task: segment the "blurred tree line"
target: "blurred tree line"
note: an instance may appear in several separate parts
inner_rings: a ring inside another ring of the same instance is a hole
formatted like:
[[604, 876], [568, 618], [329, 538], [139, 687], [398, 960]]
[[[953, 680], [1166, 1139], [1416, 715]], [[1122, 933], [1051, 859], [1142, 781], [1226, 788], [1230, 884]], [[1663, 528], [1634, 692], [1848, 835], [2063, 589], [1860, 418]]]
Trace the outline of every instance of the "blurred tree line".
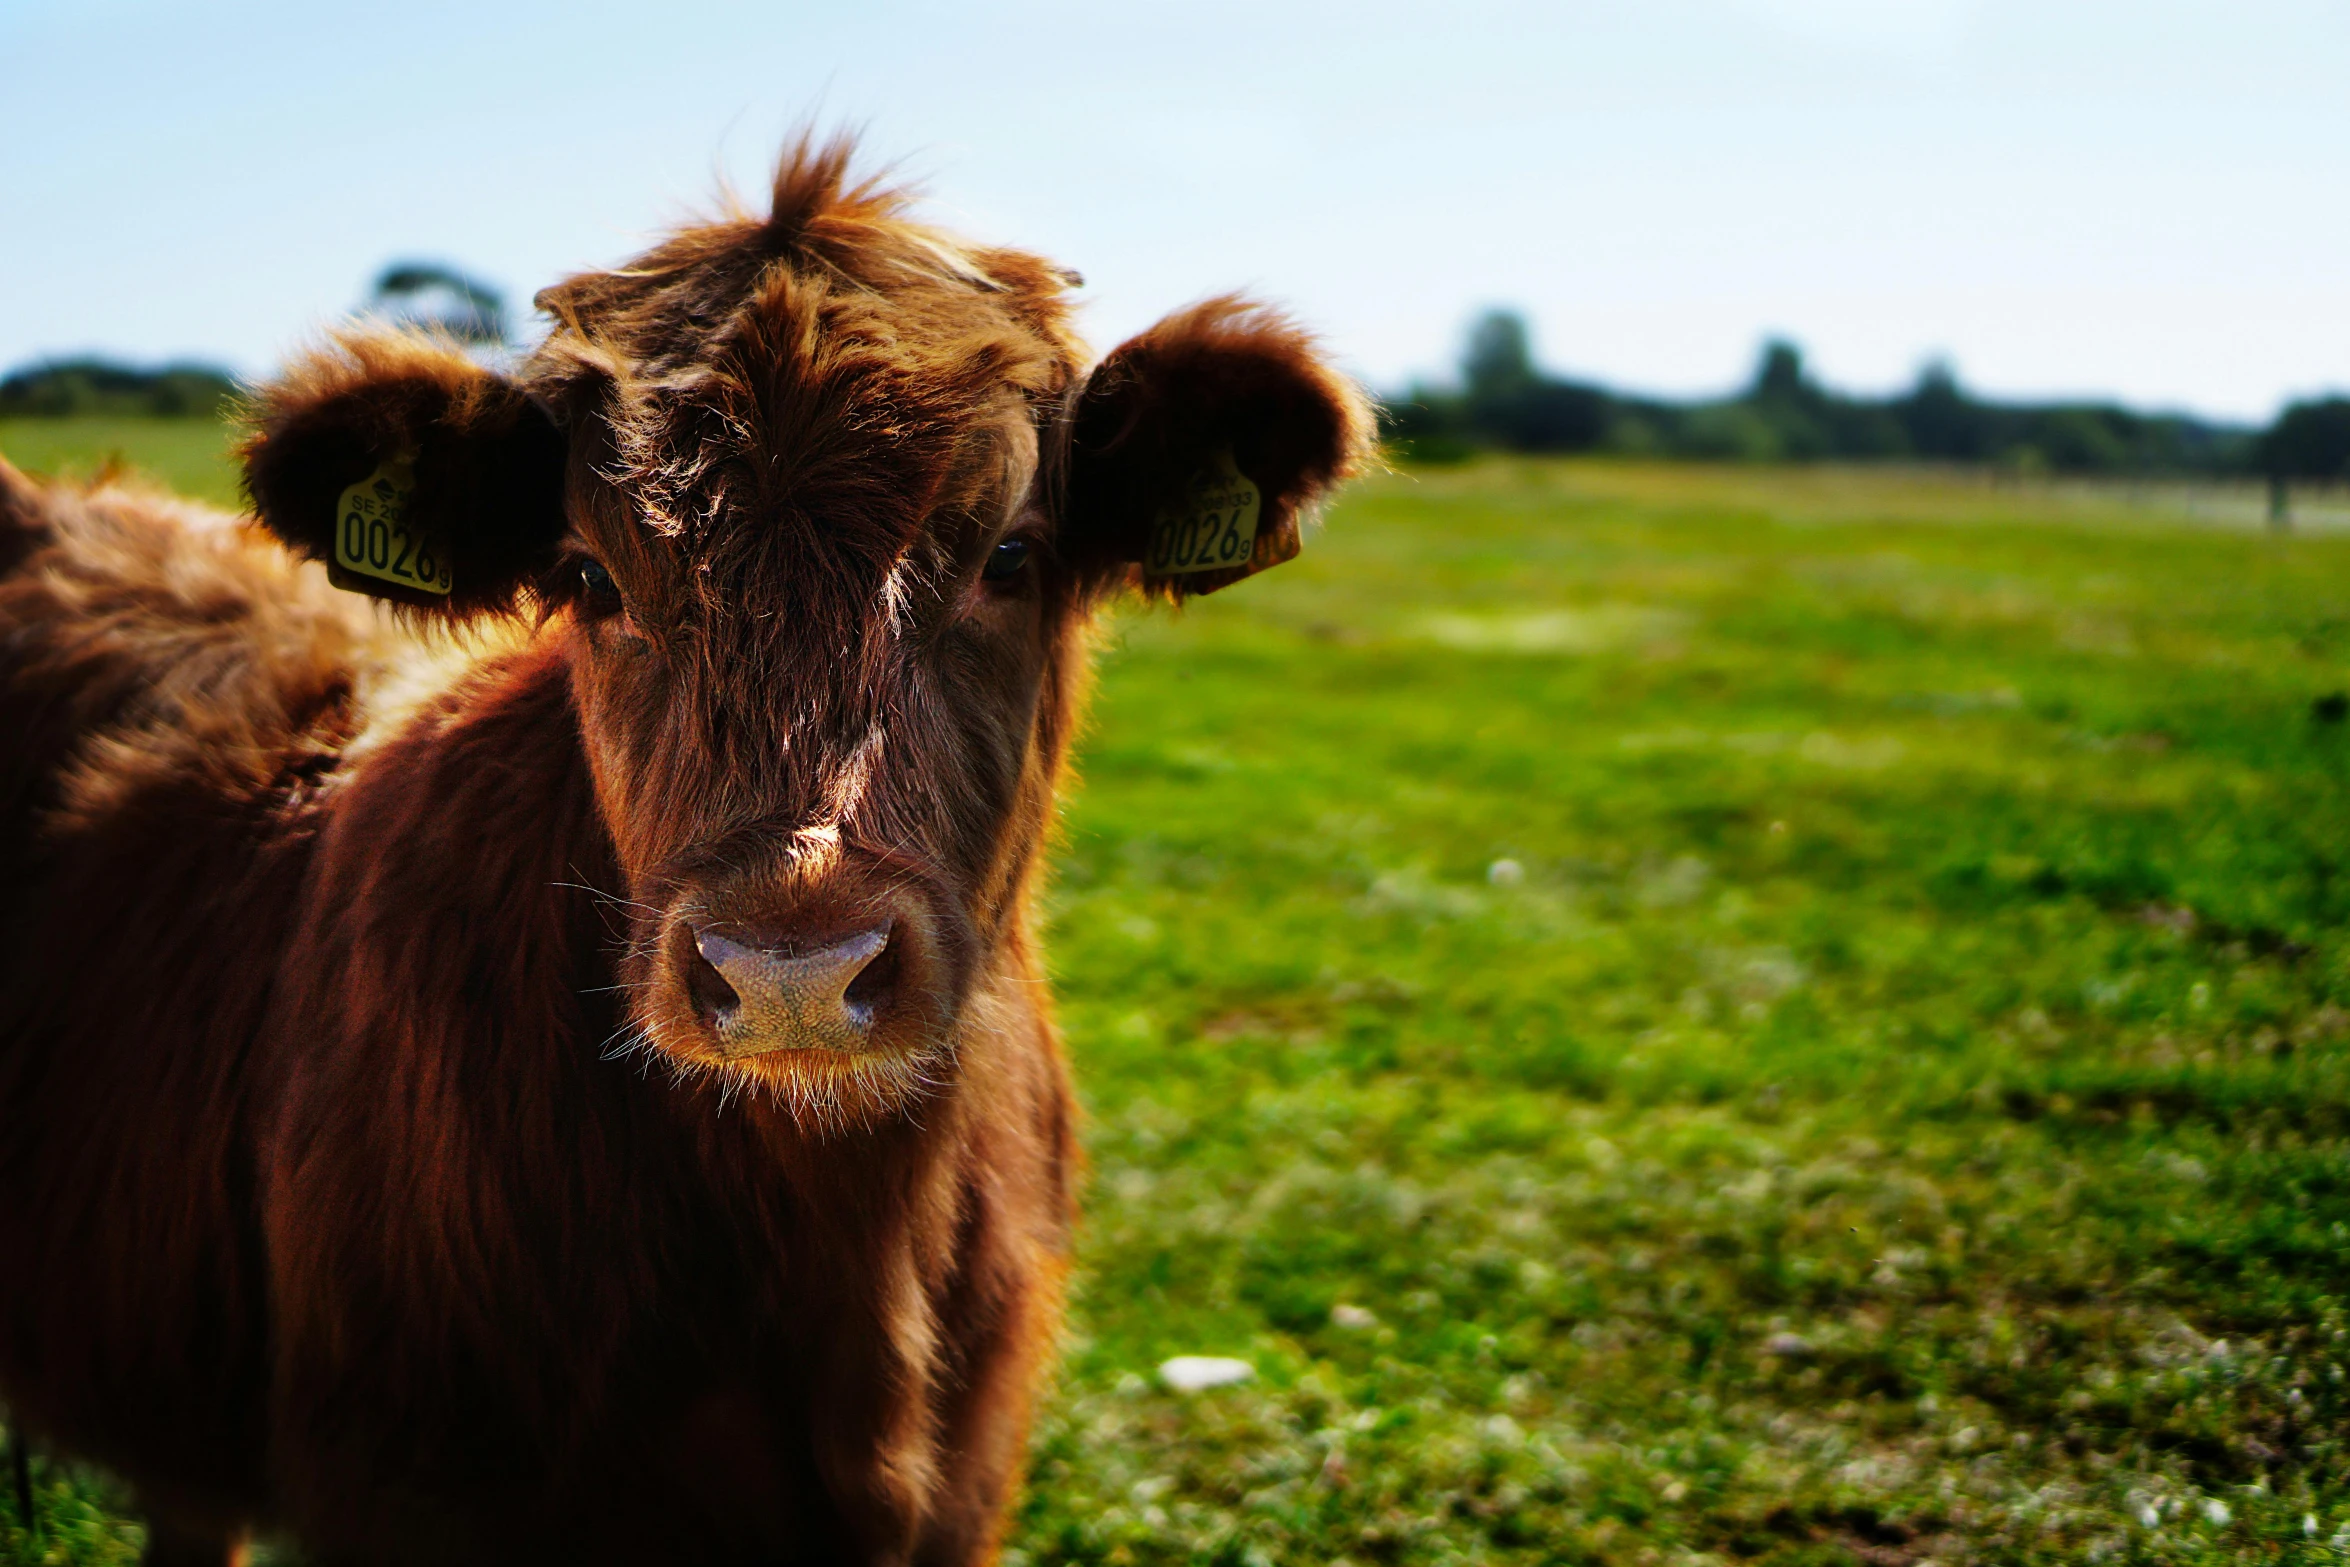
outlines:
[[[0, 418], [82, 416], [217, 417], [237, 393], [235, 379], [226, 369], [184, 362], [147, 370], [94, 356], [36, 362], [0, 378]], [[503, 296], [493, 287], [442, 263], [398, 260], [379, 272], [363, 308], [366, 313], [438, 332], [486, 352], [501, 349], [509, 339]]]
[[97, 358], [76, 358], [43, 362], [22, 368], [0, 379], [0, 418], [93, 415], [179, 417], [216, 416], [235, 393], [235, 382], [225, 371], [198, 364], [174, 364], [155, 369], [141, 369]]
[[1457, 389], [1419, 385], [1384, 405], [1385, 433], [1407, 459], [1445, 462], [1485, 449], [1537, 452], [1598, 451], [1629, 455], [1763, 462], [1908, 459], [1991, 465], [2025, 473], [2270, 475], [2275, 478], [2350, 478], [2350, 399], [2292, 404], [2267, 431], [2180, 415], [2139, 413], [2111, 403], [2007, 404], [1969, 394], [1946, 364], [1929, 365], [1909, 390], [1887, 398], [1854, 397], [1826, 388], [1810, 375], [1794, 343], [1768, 342], [1750, 384], [1729, 398], [1684, 403], [1634, 396], [1547, 374], [1534, 362], [1526, 321], [1514, 311], [1496, 310], [1479, 317], [1470, 330]]

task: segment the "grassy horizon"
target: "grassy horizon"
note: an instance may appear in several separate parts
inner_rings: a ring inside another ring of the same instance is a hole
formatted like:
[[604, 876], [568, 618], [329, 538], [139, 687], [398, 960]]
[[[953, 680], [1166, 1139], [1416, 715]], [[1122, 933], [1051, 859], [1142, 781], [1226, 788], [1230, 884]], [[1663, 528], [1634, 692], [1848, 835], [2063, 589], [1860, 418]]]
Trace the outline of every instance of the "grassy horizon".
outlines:
[[[1065, 1360], [1045, 1399], [1006, 1560], [1025, 1563], [2230, 1563], [2350, 1560], [2344, 1421], [2350, 1252], [2350, 722], [2350, 538], [2214, 528], [2119, 493], [2064, 497], [1942, 473], [1498, 460], [1380, 477], [1349, 491], [1299, 561], [1174, 614], [1123, 612], [1107, 626], [1097, 701], [1048, 901], [1050, 953], [1093, 1166]], [[90, 1515], [61, 1561], [127, 1560], [102, 1484], [44, 1466], [49, 1505]], [[1155, 1374], [1176, 1353], [1244, 1358], [1250, 1381], [1180, 1396]], [[0, 1497], [0, 1551], [24, 1548]]]
[[229, 455], [230, 429], [212, 419], [171, 419], [128, 416], [82, 416], [78, 417], [0, 419], [0, 457], [37, 476], [85, 482], [116, 466], [186, 496], [232, 510], [242, 506], [240, 480]]

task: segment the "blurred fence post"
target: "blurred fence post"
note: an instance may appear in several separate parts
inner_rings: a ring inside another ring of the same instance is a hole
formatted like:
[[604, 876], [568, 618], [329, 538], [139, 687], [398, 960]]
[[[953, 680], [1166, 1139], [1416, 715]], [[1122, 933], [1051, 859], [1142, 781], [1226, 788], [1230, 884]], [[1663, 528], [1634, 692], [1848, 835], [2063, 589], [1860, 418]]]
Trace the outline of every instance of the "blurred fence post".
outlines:
[[2272, 473], [2269, 478], [2268, 505], [2268, 522], [2272, 532], [2282, 533], [2291, 532], [2289, 482], [2283, 473]]

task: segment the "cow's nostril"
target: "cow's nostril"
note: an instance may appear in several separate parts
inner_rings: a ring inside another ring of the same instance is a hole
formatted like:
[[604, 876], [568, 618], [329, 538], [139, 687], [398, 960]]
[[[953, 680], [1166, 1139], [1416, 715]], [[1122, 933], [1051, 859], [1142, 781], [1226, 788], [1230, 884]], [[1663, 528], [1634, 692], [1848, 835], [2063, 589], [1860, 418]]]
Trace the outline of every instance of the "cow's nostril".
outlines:
[[894, 971], [890, 925], [885, 924], [814, 945], [768, 944], [707, 929], [695, 929], [687, 987], [728, 1055], [746, 1055], [786, 1049], [863, 1050]]
[[702, 952], [697, 950], [691, 954], [687, 978], [687, 988], [696, 1009], [706, 1023], [717, 1026], [729, 1019], [739, 1007], [741, 997]]
[[902, 943], [892, 931], [883, 947], [853, 977], [843, 991], [843, 1000], [855, 1015], [868, 1022], [896, 983], [901, 966]]

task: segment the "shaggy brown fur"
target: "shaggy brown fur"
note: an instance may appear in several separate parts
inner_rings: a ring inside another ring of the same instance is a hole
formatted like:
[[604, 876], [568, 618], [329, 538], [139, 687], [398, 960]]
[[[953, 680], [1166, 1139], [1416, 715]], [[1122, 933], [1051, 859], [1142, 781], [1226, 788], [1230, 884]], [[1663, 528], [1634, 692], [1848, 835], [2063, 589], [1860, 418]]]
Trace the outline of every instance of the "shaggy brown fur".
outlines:
[[[249, 1529], [285, 1530], [320, 1562], [964, 1562], [989, 1556], [1020, 1460], [1029, 1391], [1053, 1337], [1075, 1177], [1071, 1102], [1047, 1009], [1028, 902], [1082, 691], [1088, 616], [1117, 587], [1199, 592], [1248, 571], [1141, 582], [1149, 523], [1220, 448], [1258, 482], [1275, 542], [1367, 449], [1365, 406], [1280, 317], [1229, 299], [1173, 316], [1087, 373], [1054, 267], [920, 228], [888, 190], [847, 184], [839, 145], [788, 155], [768, 211], [688, 227], [630, 264], [549, 289], [550, 339], [510, 377], [414, 336], [351, 334], [296, 365], [258, 398], [244, 455], [261, 530], [126, 488], [42, 489], [0, 464], [0, 1266], [0, 1393], [27, 1425], [127, 1475], [159, 1518], [155, 1555], [221, 1561]], [[727, 1055], [696, 1000], [694, 929], [779, 942], [879, 919], [888, 928], [871, 1049]], [[342, 489], [401, 453], [414, 458], [410, 523], [449, 552], [454, 589], [390, 615], [288, 555], [325, 556]], [[982, 575], [1007, 539], [1029, 547], [1025, 569]]]

